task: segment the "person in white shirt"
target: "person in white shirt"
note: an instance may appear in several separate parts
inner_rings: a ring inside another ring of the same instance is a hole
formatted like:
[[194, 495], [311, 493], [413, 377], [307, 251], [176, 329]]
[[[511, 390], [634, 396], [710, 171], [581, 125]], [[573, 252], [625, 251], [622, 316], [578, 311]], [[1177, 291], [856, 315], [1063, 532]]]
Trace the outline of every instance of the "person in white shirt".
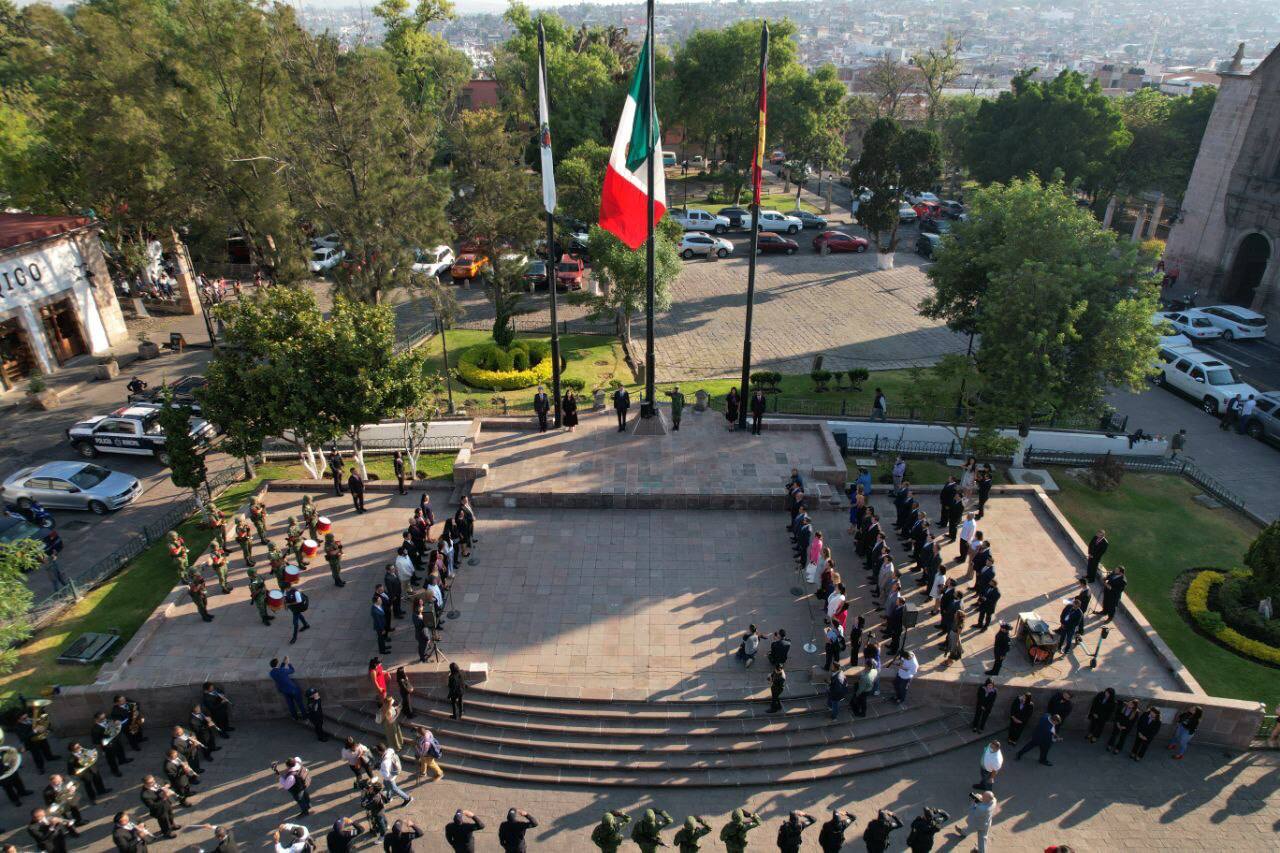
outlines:
[[980, 762], [981, 777], [979, 782], [973, 785], [973, 789], [988, 791], [992, 790], [996, 774], [1001, 770], [1003, 763], [1003, 757], [999, 740], [993, 740], [983, 752]]
[[957, 563], [963, 562], [967, 558], [975, 535], [977, 530], [976, 524], [975, 513], [967, 512], [958, 532], [959, 546], [959, 555], [957, 559]]
[[[309, 831], [303, 826], [296, 824], [284, 823], [271, 833], [271, 837], [275, 843], [274, 847], [275, 853], [306, 853], [308, 846], [307, 842], [310, 837]], [[281, 843], [281, 834], [285, 832], [285, 840], [289, 842], [288, 845]]]
[[912, 651], [906, 651], [898, 659], [898, 665], [894, 683], [895, 697], [894, 701], [898, 704], [904, 704], [910, 684], [918, 670], [918, 663]]
[[844, 584], [839, 584], [833, 592], [827, 597], [826, 614], [828, 618], [834, 620], [836, 615], [846, 600], [846, 595], [843, 588]]
[[432, 599], [437, 615], [443, 608], [443, 597], [439, 577], [433, 573], [429, 579], [425, 590]]
[[368, 747], [361, 743], [356, 742], [354, 738], [348, 736], [341, 752], [341, 756], [358, 780], [363, 776], [371, 776], [373, 764], [372, 755]]
[[412, 560], [402, 548], [394, 563], [395, 571], [402, 585], [407, 589], [411, 586], [414, 575], [414, 566]]
[[379, 770], [379, 775], [387, 789], [393, 794], [400, 797], [406, 806], [411, 803], [413, 798], [402, 790], [398, 785], [396, 779], [402, 768], [399, 756], [395, 749], [388, 747], [383, 750]]
[[900, 455], [896, 460], [892, 469], [892, 477], [895, 490], [899, 489], [905, 477], [907, 465], [903, 458]]

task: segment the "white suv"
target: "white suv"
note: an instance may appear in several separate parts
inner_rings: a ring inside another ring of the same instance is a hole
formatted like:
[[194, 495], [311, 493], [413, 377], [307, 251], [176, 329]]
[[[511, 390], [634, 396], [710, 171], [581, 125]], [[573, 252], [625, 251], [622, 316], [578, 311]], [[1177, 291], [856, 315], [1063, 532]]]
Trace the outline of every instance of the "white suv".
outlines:
[[412, 266], [412, 271], [430, 276], [440, 277], [450, 271], [455, 259], [453, 250], [448, 245], [438, 245], [431, 249], [421, 249], [415, 250], [415, 260]]
[[730, 228], [730, 221], [727, 217], [717, 215], [701, 209], [673, 210], [670, 214], [687, 231], [707, 231], [719, 234], [724, 233]]
[[724, 258], [733, 251], [733, 243], [723, 238], [715, 237], [705, 233], [696, 231], [685, 234], [679, 246], [679, 251], [682, 257], [687, 260], [697, 256], [707, 256], [713, 253], [719, 258]]
[[762, 210], [759, 215], [759, 230], [780, 233], [795, 234], [804, 228], [804, 222], [800, 218], [788, 215], [772, 210]]
[[1185, 395], [1200, 403], [1205, 412], [1216, 416], [1230, 399], [1238, 395], [1246, 399], [1250, 395], [1259, 395], [1259, 391], [1246, 383], [1240, 382], [1230, 367], [1215, 356], [1186, 347], [1159, 347], [1159, 356], [1161, 364], [1160, 384]]
[[1249, 309], [1231, 305], [1218, 305], [1187, 311], [1188, 314], [1201, 317], [1208, 320], [1213, 326], [1221, 330], [1222, 337], [1226, 340], [1232, 340], [1236, 338], [1261, 338], [1266, 336], [1268, 327], [1265, 316]]

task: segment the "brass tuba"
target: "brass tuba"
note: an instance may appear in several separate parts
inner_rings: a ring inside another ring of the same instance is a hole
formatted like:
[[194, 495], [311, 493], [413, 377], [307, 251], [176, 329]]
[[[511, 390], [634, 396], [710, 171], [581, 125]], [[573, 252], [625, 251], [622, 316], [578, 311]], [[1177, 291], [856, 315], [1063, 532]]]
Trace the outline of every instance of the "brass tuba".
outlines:
[[40, 742], [47, 740], [49, 735], [50, 721], [48, 713], [45, 709], [51, 705], [52, 701], [48, 699], [29, 699], [26, 704], [32, 718], [32, 732], [31, 741]]
[[7, 779], [17, 773], [22, 763], [22, 755], [20, 750], [16, 748], [8, 746], [0, 746], [0, 780]]

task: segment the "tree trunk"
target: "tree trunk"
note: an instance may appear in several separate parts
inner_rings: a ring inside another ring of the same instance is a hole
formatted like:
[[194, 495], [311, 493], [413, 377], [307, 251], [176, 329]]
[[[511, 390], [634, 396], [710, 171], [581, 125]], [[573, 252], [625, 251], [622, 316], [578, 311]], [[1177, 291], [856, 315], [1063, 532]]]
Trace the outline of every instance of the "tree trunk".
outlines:
[[304, 467], [313, 479], [320, 480], [323, 474], [323, 454], [317, 460], [317, 454], [315, 449], [309, 443], [303, 445], [302, 453], [300, 455], [301, 461]]
[[362, 479], [369, 481], [368, 473], [364, 455], [364, 450], [360, 432], [360, 427], [356, 427], [356, 429], [348, 433], [352, 440], [353, 448], [353, 455], [356, 463], [359, 467]]
[[882, 249], [877, 252], [877, 270], [890, 270], [894, 268], [895, 253], [891, 250], [886, 251]]
[[246, 456], [241, 459], [246, 481], [251, 480], [255, 477], [255, 470], [252, 456]]

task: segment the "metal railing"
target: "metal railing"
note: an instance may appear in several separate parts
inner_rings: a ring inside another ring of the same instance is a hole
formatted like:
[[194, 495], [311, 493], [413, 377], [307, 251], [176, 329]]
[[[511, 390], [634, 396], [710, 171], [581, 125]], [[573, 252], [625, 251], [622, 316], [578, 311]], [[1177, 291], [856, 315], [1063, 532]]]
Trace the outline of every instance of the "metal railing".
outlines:
[[[824, 417], [836, 417], [872, 419], [873, 411], [870, 403], [852, 403], [845, 399], [822, 399], [774, 394], [766, 396], [769, 412]], [[1067, 415], [1049, 414], [1033, 418], [1028, 424], [1032, 428], [1115, 433], [1124, 433], [1128, 417], [1107, 412], [1096, 415]], [[976, 421], [971, 410], [965, 407], [944, 407], [930, 409], [898, 406], [890, 411], [889, 420], [937, 424], [954, 424], [975, 425]], [[715, 403], [716, 408], [723, 408], [723, 398], [716, 398]], [[1007, 425], [1003, 428], [1015, 429], [1017, 425]]]
[[[161, 517], [133, 533], [127, 542], [97, 561], [84, 576], [74, 580], [33, 605], [27, 615], [34, 629], [39, 629], [50, 622], [87, 593], [115, 575], [126, 565], [153, 544], [163, 539], [169, 531], [197, 510], [199, 505], [194, 495], [175, 498]], [[230, 467], [208, 477], [209, 490], [215, 496], [231, 484], [241, 481], [243, 473], [239, 467]]]
[[[616, 325], [609, 321], [594, 321], [583, 319], [559, 320], [559, 334], [584, 334], [613, 336], [617, 331]], [[510, 321], [516, 333], [535, 333], [550, 334], [550, 318], [527, 316], [516, 316]], [[493, 319], [480, 318], [460, 321], [451, 324], [450, 328], [483, 331], [492, 331]]]
[[[421, 438], [418, 443], [421, 449], [427, 452], [457, 450], [462, 447], [464, 439], [463, 435], [438, 435]], [[297, 458], [301, 450], [296, 445], [282, 439], [268, 439], [263, 445], [263, 456], [269, 459]], [[373, 455], [389, 454], [398, 450], [407, 451], [407, 444], [402, 438], [393, 439], [369, 439], [362, 442], [364, 452]], [[327, 454], [335, 449], [349, 453], [353, 448], [352, 442], [347, 438], [343, 438], [334, 443], [326, 443], [323, 452]]]

